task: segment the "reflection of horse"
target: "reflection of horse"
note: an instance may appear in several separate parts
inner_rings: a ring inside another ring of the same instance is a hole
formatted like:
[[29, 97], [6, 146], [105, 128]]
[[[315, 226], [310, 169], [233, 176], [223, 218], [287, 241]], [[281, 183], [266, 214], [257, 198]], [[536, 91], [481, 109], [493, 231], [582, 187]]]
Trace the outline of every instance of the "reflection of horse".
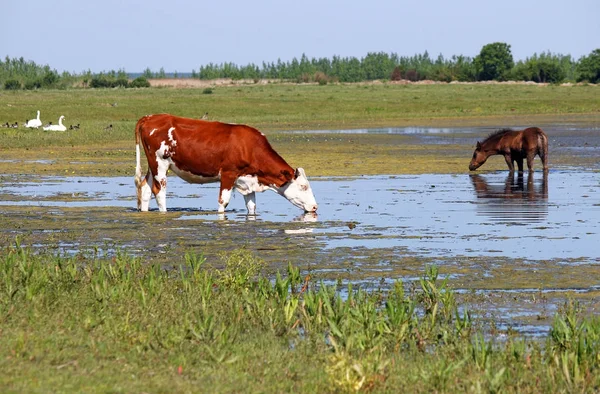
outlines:
[[480, 167], [491, 155], [503, 155], [510, 171], [514, 171], [514, 163], [516, 160], [519, 172], [523, 172], [523, 159], [527, 159], [527, 164], [529, 171], [533, 171], [533, 159], [538, 154], [542, 162], [544, 171], [548, 170], [547, 162], [548, 156], [548, 139], [545, 133], [540, 129], [536, 127], [532, 127], [524, 130], [517, 131], [509, 129], [503, 129], [495, 132], [490, 135], [482, 142], [478, 142], [471, 161], [469, 165], [469, 170], [473, 171]]
[[523, 173], [519, 173], [515, 182], [515, 175], [511, 171], [507, 176], [503, 187], [496, 187], [489, 185], [483, 176], [476, 174], [470, 176], [478, 198], [512, 198], [535, 199], [548, 199], [548, 174], [544, 173], [539, 188], [535, 187], [534, 182], [533, 173], [529, 172], [525, 186]]
[[534, 174], [531, 170], [528, 174], [526, 184], [523, 174], [519, 173], [515, 179], [514, 172], [510, 172], [506, 178], [504, 184], [489, 184], [483, 176], [475, 174], [471, 176], [471, 180], [474, 187], [477, 198], [482, 201], [477, 205], [483, 213], [495, 219], [516, 219], [525, 220], [542, 219], [547, 215], [548, 207], [547, 201], [548, 197], [548, 173], [544, 172], [541, 181], [536, 184], [534, 181]]

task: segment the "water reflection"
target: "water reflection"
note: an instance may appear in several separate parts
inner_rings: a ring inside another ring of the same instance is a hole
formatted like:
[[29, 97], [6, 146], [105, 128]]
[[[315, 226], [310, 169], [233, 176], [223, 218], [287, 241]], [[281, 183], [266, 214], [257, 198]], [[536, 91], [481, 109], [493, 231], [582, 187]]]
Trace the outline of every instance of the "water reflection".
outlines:
[[470, 175], [477, 199], [477, 205], [478, 214], [489, 216], [493, 221], [503, 221], [507, 220], [519, 223], [538, 222], [547, 218], [548, 212], [548, 173], [545, 171], [537, 183], [534, 178], [536, 174], [532, 171], [528, 171], [526, 182], [523, 173], [517, 173], [515, 178], [515, 172], [509, 172], [503, 184], [488, 182], [483, 175], [475, 174]]
[[318, 214], [314, 212], [307, 212], [300, 215], [293, 219], [293, 221], [298, 222], [317, 222], [318, 220]]

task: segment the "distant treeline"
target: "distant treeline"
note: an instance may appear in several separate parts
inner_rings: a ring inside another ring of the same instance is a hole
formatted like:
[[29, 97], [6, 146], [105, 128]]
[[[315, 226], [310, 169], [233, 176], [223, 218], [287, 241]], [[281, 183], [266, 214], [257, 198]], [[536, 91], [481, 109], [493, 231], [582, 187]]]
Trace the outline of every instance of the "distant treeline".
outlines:
[[204, 65], [188, 74], [166, 73], [162, 67], [157, 73], [147, 68], [134, 79], [123, 70], [95, 74], [90, 71], [81, 74], [59, 73], [47, 66], [40, 66], [31, 61], [6, 58], [4, 62], [0, 61], [0, 85], [5, 89], [22, 89], [88, 87], [96, 88], [111, 87], [149, 87], [148, 78], [188, 77], [206, 80], [223, 78], [256, 80], [271, 79], [326, 84], [332, 82], [358, 82], [376, 80], [407, 80], [411, 81], [430, 80], [447, 82], [458, 81], [466, 82], [485, 81], [529, 81], [546, 83], [581, 82], [600, 83], [600, 49], [596, 49], [588, 55], [575, 60], [569, 55], [554, 54], [550, 52], [535, 54], [521, 61], [514, 62], [509, 44], [497, 42], [485, 45], [474, 59], [460, 55], [445, 59], [441, 54], [434, 59], [427, 52], [410, 57], [406, 57], [382, 52], [369, 53], [362, 59], [354, 57], [308, 58], [304, 53], [299, 60], [295, 58], [288, 62], [281, 61], [241, 66], [232, 63], [212, 64]]

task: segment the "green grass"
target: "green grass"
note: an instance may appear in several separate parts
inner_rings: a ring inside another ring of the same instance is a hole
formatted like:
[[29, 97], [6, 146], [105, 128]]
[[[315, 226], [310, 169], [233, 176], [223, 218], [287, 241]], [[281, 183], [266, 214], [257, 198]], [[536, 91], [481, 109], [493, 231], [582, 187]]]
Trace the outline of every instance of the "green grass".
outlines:
[[359, 84], [322, 86], [273, 84], [214, 88], [211, 95], [201, 94], [201, 89], [173, 89], [169, 88], [43, 91], [2, 92], [2, 101], [7, 104], [0, 107], [0, 122], [24, 121], [35, 116], [36, 110], [41, 110], [43, 122], [56, 121], [60, 115], [65, 115], [67, 124], [82, 124], [82, 132], [65, 133], [77, 143], [91, 143], [101, 141], [105, 134], [97, 133], [109, 124], [120, 126], [111, 136], [118, 140], [130, 140], [134, 123], [145, 114], [166, 112], [189, 117], [200, 117], [207, 111], [211, 119], [227, 122], [246, 123], [267, 131], [298, 129], [331, 129], [424, 124], [491, 117], [545, 115], [598, 114], [600, 102], [597, 86], [565, 86], [491, 85], [480, 84], [458, 85], [439, 84], [431, 85], [363, 85]]
[[223, 255], [219, 270], [209, 267], [201, 255], [188, 254], [168, 267], [145, 263], [120, 252], [110, 259], [89, 255], [67, 257], [48, 254], [35, 255], [16, 244], [0, 252], [1, 386], [5, 392], [344, 392], [358, 391], [395, 392], [596, 392], [600, 387], [600, 321], [596, 318], [580, 319], [576, 304], [568, 304], [557, 316], [545, 343], [511, 336], [499, 341], [482, 331], [466, 311], [458, 307], [451, 289], [435, 267], [428, 267], [416, 287], [397, 282], [389, 291], [366, 292], [360, 289], [340, 288], [315, 283], [291, 265], [285, 274], [265, 275], [260, 259], [241, 249]]
[[[202, 89], [174, 89], [170, 88], [39, 91], [1, 92], [0, 123], [20, 121], [34, 117], [39, 108], [43, 122], [56, 121], [61, 114], [66, 116], [65, 125], [80, 124], [82, 129], [58, 133], [21, 129], [1, 129], [3, 161], [0, 165], [2, 173], [28, 173], [92, 175], [130, 175], [134, 166], [133, 131], [135, 123], [142, 115], [164, 112], [199, 118], [207, 111], [211, 120], [250, 124], [265, 132], [275, 147], [292, 165], [305, 167], [309, 175], [348, 175], [389, 173], [464, 172], [466, 158], [471, 156], [473, 146], [423, 146], [405, 136], [375, 135], [293, 135], [279, 133], [284, 130], [343, 129], [429, 125], [434, 126], [511, 126], [517, 124], [538, 125], [542, 123], [576, 121], [597, 122], [600, 115], [600, 96], [597, 86], [542, 86], [495, 84], [445, 84], [423, 85], [363, 84], [303, 85], [280, 84], [214, 87], [213, 94], [202, 94]], [[24, 161], [17, 166], [11, 164], [11, 160]], [[104, 131], [106, 126], [113, 124], [112, 130]], [[50, 166], [38, 160], [53, 161]]]

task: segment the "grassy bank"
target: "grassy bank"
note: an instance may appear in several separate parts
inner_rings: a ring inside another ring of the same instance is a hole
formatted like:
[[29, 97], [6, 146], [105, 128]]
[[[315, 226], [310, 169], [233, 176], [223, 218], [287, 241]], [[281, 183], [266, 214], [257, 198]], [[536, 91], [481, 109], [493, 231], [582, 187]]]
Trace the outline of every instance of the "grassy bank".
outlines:
[[[465, 172], [465, 158], [470, 158], [473, 145], [425, 145], [411, 137], [383, 135], [293, 135], [280, 133], [285, 130], [344, 129], [413, 126], [483, 126], [508, 127], [518, 125], [541, 125], [549, 123], [598, 122], [600, 102], [597, 86], [540, 86], [500, 84], [436, 85], [397, 85], [385, 84], [289, 85], [281, 84], [214, 87], [209, 92], [202, 89], [175, 89], [169, 88], [2, 92], [0, 98], [7, 105], [0, 106], [0, 124], [21, 122], [35, 116], [37, 109], [41, 110], [44, 123], [65, 115], [67, 125], [81, 124], [81, 129], [57, 133], [21, 129], [1, 129], [3, 161], [0, 165], [2, 173], [25, 173], [95, 175], [129, 175], [134, 165], [133, 128], [140, 116], [152, 113], [167, 112], [183, 116], [199, 117], [207, 111], [211, 120], [250, 124], [265, 132], [275, 147], [292, 165], [305, 167], [310, 175], [343, 175], [436, 172]], [[19, 161], [16, 167], [11, 160]]]
[[260, 259], [240, 249], [223, 256], [219, 271], [207, 266], [203, 257], [189, 253], [169, 268], [145, 263], [121, 253], [109, 261], [89, 254], [66, 258], [50, 254], [34, 255], [17, 245], [0, 251], [0, 302], [2, 369], [0, 384], [4, 392], [340, 392], [360, 391], [401, 392], [596, 392], [600, 387], [600, 322], [596, 319], [579, 319], [576, 305], [569, 304], [558, 314], [547, 338], [541, 342], [509, 336], [498, 339], [494, 332], [484, 332], [456, 302], [456, 297], [434, 267], [429, 267], [420, 280], [409, 287], [399, 282], [388, 291], [368, 293], [354, 288], [343, 289], [316, 284], [291, 265], [283, 275], [264, 276]]

